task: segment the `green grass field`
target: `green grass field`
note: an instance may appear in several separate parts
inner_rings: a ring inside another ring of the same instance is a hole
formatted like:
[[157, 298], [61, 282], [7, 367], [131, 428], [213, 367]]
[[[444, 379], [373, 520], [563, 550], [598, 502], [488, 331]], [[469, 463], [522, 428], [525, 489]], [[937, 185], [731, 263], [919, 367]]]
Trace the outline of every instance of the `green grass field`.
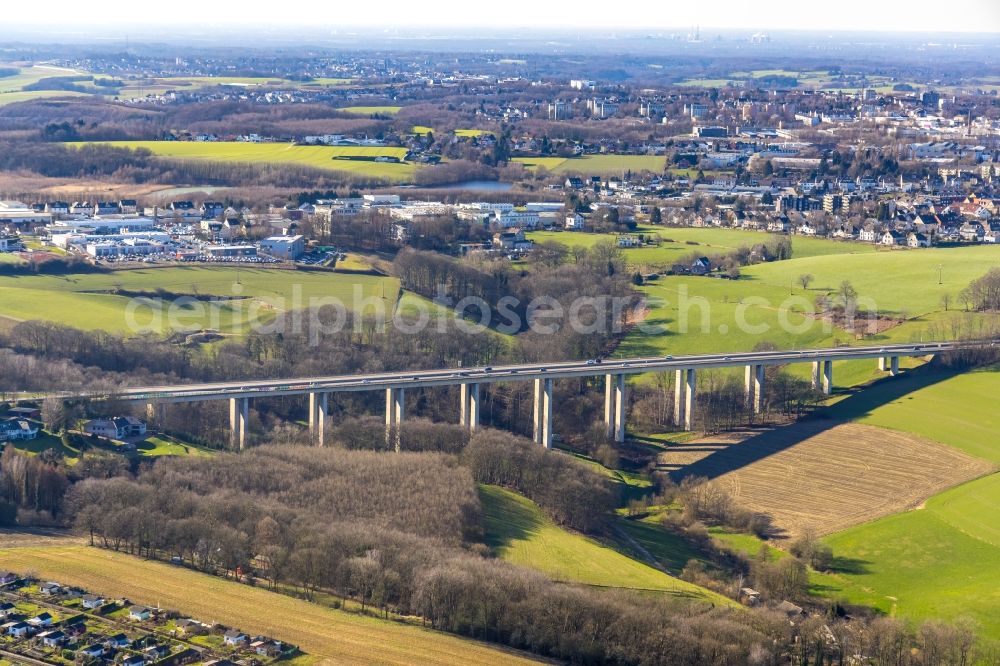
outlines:
[[303, 89], [348, 85], [352, 79], [340, 78], [318, 78], [306, 82], [273, 77], [190, 76], [192, 77], [175, 76], [170, 77], [131, 78], [122, 80], [124, 84], [117, 95], [124, 98], [143, 96], [154, 94], [162, 94], [172, 90], [192, 91], [222, 85], [239, 87], [272, 86], [291, 87]]
[[[0, 106], [12, 103], [47, 97], [64, 96], [86, 96], [87, 93], [68, 91], [26, 91], [22, 88], [47, 78], [80, 75], [84, 73], [72, 69], [42, 65], [19, 67], [19, 73], [9, 77], [0, 77]], [[0, 62], [0, 67], [5, 68], [12, 66]], [[80, 85], [86, 85], [82, 81]]]
[[675, 578], [636, 560], [632, 559], [592, 538], [560, 528], [544, 515], [534, 503], [517, 494], [498, 487], [486, 486], [480, 489], [480, 497], [483, 503], [486, 541], [500, 557], [515, 564], [534, 568], [559, 580], [603, 587], [617, 587], [657, 591], [731, 606], [729, 599]]
[[[778, 76], [796, 78], [800, 88], [809, 89], [820, 89], [830, 91], [855, 92], [861, 87], [846, 87], [839, 85], [838, 80], [833, 77], [828, 70], [808, 70], [798, 71], [783, 69], [761, 69], [749, 71], [732, 71], [723, 77], [707, 78], [691, 78], [680, 81], [678, 85], [691, 87], [712, 88], [721, 88], [733, 83], [749, 85], [756, 85], [754, 79]], [[866, 86], [881, 93], [892, 92], [893, 82], [889, 78], [882, 76], [870, 76]]]
[[642, 547], [673, 574], [678, 575], [690, 560], [704, 561], [703, 555], [685, 541], [669, 534], [659, 525], [660, 514], [651, 514], [648, 518], [638, 520], [620, 519], [617, 524], [621, 530]]
[[419, 167], [410, 163], [395, 163], [342, 159], [352, 157], [374, 158], [382, 156], [404, 159], [407, 152], [406, 148], [392, 147], [351, 147], [307, 146], [279, 143], [146, 141], [117, 141], [107, 143], [115, 146], [131, 148], [146, 148], [156, 155], [170, 158], [245, 163], [288, 164], [346, 172], [383, 179], [394, 182], [408, 182]]
[[665, 165], [665, 157], [650, 155], [587, 155], [579, 158], [539, 157], [518, 157], [513, 160], [522, 163], [528, 168], [542, 167], [556, 173], [576, 173], [600, 175], [620, 175], [625, 171], [637, 172], [646, 170], [657, 173], [663, 172]]
[[349, 106], [339, 108], [336, 110], [356, 115], [363, 115], [367, 116], [374, 115], [396, 115], [402, 107], [400, 106], [390, 106]]
[[[624, 253], [628, 264], [650, 272], [666, 269], [680, 259], [696, 252], [709, 256], [725, 254], [739, 248], [773, 240], [775, 235], [757, 232], [726, 229], [640, 226], [634, 233], [649, 236], [658, 235], [662, 241], [659, 246], [625, 249]], [[867, 244], [842, 242], [820, 238], [791, 236], [794, 258], [800, 258], [857, 253], [868, 254], [876, 252], [874, 246]], [[592, 247], [599, 243], [615, 242], [616, 234], [589, 233], [566, 231], [537, 231], [526, 234], [534, 242], [554, 241], [569, 247]]]
[[[142, 458], [154, 458], [164, 456], [197, 456], [212, 455], [213, 451], [177, 439], [167, 435], [158, 435], [152, 434], [144, 440], [137, 443], [135, 454]], [[77, 463], [81, 454], [80, 450], [65, 446], [60, 438], [42, 430], [35, 439], [15, 442], [13, 444], [17, 450], [33, 454], [38, 454], [47, 450], [53, 450], [62, 455], [67, 464], [73, 465]], [[96, 449], [125, 454], [120, 443], [101, 440], [94, 445]]]
[[[98, 329], [121, 332], [131, 331], [130, 320], [144, 329], [161, 332], [173, 329], [171, 321], [187, 329], [213, 328], [225, 333], [243, 334], [255, 319], [265, 323], [272, 320], [276, 313], [308, 307], [311, 299], [338, 299], [350, 309], [368, 299], [380, 302], [384, 297], [387, 307], [395, 307], [399, 293], [398, 280], [381, 276], [231, 267], [180, 266], [95, 273], [60, 275], [0, 276], [0, 316], [17, 321], [33, 319], [49, 320], [84, 329]], [[107, 293], [119, 288], [150, 293], [161, 288], [171, 293], [246, 297], [235, 300], [212, 302], [201, 301], [189, 307], [156, 308], [146, 305], [134, 305], [130, 297]]]
[[446, 666], [464, 666], [468, 664], [519, 664], [536, 663], [519, 653], [423, 628], [414, 623], [388, 621], [332, 609], [316, 604], [179, 567], [85, 546], [59, 545], [50, 547], [10, 548], [0, 551], [0, 565], [9, 570], [34, 572], [45, 580], [54, 580], [112, 598], [128, 598], [133, 602], [159, 606], [212, 623], [223, 623], [251, 633], [261, 633], [299, 646], [306, 655], [294, 662], [298, 664], [334, 663], [339, 664], [424, 664]]
[[212, 454], [211, 450], [178, 440], [171, 436], [164, 434], [162, 435], [152, 435], [137, 444], [137, 452], [144, 457], [179, 456], [203, 456]]
[[920, 619], [927, 618], [953, 619], [969, 615], [979, 623], [984, 634], [995, 639], [1000, 638], [1000, 520], [996, 508], [1000, 503], [1000, 475], [995, 474], [947, 491], [927, 501], [924, 508], [889, 517], [835, 534], [826, 540], [853, 572], [827, 576], [827, 595], [874, 607], [884, 612]]
[[[849, 333], [808, 316], [818, 295], [834, 293], [841, 282], [847, 278], [859, 292], [860, 299], [883, 315], [907, 319], [903, 324], [867, 338], [866, 343], [915, 341], [927, 338], [929, 327], [959, 314], [942, 310], [942, 297], [948, 295], [955, 304], [959, 290], [991, 268], [1000, 257], [1000, 248], [981, 246], [914, 251], [872, 252], [867, 246], [826, 241], [825, 248], [813, 239], [807, 250], [795, 249], [794, 259], [743, 268], [741, 279], [735, 281], [689, 276], [666, 276], [641, 288], [651, 306], [645, 324], [651, 332], [632, 331], [619, 348], [618, 355], [679, 354], [712, 351], [748, 351], [764, 339], [782, 348], [805, 348], [857, 342]], [[849, 362], [835, 364], [835, 382], [841, 386], [858, 384], [876, 376], [869, 364]], [[807, 291], [796, 283], [798, 276], [807, 273], [815, 277]], [[804, 377], [808, 368], [796, 366], [796, 371]], [[851, 253], [822, 254], [827, 251], [847, 250]], [[940, 266], [944, 284], [937, 284]], [[693, 250], [712, 249], [704, 245]]]
[[[905, 319], [905, 323], [867, 338], [865, 344], [926, 340], [929, 327], [959, 314], [943, 310], [942, 297], [948, 296], [955, 309], [960, 290], [1000, 261], [1000, 248], [983, 246], [887, 251], [877, 251], [874, 245], [792, 236], [793, 259], [745, 267], [739, 280], [686, 276], [664, 276], [641, 287], [649, 308], [643, 327], [632, 330], [615, 352], [619, 357], [751, 350], [763, 340], [784, 348], [807, 348], [859, 342], [845, 331], [808, 316], [818, 295], [833, 293], [846, 278], [855, 286], [862, 300], [883, 315]], [[662, 271], [675, 262], [693, 254], [712, 256], [771, 239], [772, 235], [740, 230], [656, 227], [638, 227], [636, 234], [658, 234], [664, 241], [658, 246], [623, 250], [630, 269], [646, 273]], [[569, 246], [588, 247], [613, 240], [615, 235], [552, 231], [528, 234], [536, 242], [553, 241]], [[835, 383], [839, 386], [854, 386], [880, 376], [870, 362], [835, 363]], [[804, 273], [815, 277], [808, 290], [803, 290], [796, 280]], [[808, 366], [793, 366], [793, 371], [803, 378], [809, 374]], [[904, 361], [905, 368], [916, 362]]]
[[[848, 529], [825, 539], [844, 562], [843, 571], [819, 578], [821, 594], [875, 607], [885, 612], [919, 619], [973, 617], [990, 638], [1000, 639], [1000, 510], [1000, 474], [993, 474], [959, 486], [931, 498], [921, 508]], [[914, 433], [1000, 464], [1000, 439], [996, 435], [1000, 422], [994, 403], [1000, 384], [1000, 371], [996, 368], [956, 374], [926, 369], [879, 384], [830, 408], [830, 416]]]
[[871, 299], [883, 313], [899, 313], [905, 310], [913, 316], [940, 310], [942, 297], [948, 294], [954, 307], [959, 307], [957, 296], [971, 281], [983, 275], [1000, 261], [1000, 247], [982, 245], [977, 246], [888, 251], [861, 253], [844, 256], [837, 255], [805, 258], [750, 267], [743, 271], [749, 280], [769, 285], [786, 287], [804, 272], [816, 277], [810, 291], [833, 290], [845, 279], [850, 280], [862, 297]]

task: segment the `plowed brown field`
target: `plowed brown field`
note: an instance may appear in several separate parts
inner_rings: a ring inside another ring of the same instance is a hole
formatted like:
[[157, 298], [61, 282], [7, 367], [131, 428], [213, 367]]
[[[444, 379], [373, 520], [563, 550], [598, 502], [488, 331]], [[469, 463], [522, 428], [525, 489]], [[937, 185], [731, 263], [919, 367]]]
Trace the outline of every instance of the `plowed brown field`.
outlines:
[[779, 530], [792, 537], [809, 527], [822, 535], [918, 506], [927, 498], [943, 490], [991, 471], [994, 465], [943, 445], [906, 433], [871, 426], [827, 421], [808, 421], [781, 428], [725, 434], [674, 446], [661, 456], [660, 468], [677, 478], [688, 475], [704, 476], [729, 489], [743, 507], [769, 514]]

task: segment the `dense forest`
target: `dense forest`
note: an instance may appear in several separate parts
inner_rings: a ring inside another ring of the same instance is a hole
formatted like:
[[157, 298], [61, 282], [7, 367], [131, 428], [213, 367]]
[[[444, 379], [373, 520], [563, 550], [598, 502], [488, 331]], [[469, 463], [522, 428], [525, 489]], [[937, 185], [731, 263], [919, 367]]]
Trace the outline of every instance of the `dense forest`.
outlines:
[[[307, 597], [321, 590], [381, 611], [421, 616], [432, 627], [582, 664], [719, 665], [810, 663], [837, 664], [859, 659], [878, 666], [940, 666], [963, 663], [997, 664], [1000, 654], [978, 645], [970, 626], [928, 623], [915, 630], [893, 618], [840, 617], [835, 606], [829, 616], [789, 623], [784, 612], [767, 608], [735, 609], [666, 596], [597, 589], [556, 583], [544, 575], [492, 559], [483, 544], [476, 482], [501, 484], [534, 497], [546, 513], [564, 524], [599, 533], [613, 505], [607, 480], [560, 453], [538, 450], [529, 442], [501, 432], [482, 431], [456, 453], [433, 452], [434, 428], [429, 426], [411, 437], [410, 446], [423, 452], [388, 453], [359, 450], [358, 442], [340, 440], [330, 449], [266, 445], [241, 455], [221, 454], [208, 459], [165, 459], [135, 475], [76, 482], [66, 504], [78, 528], [101, 546], [154, 558], [179, 557], [193, 567], [266, 585], [291, 584]], [[795, 593], [778, 585], [796, 570], [793, 566], [750, 567], [750, 580], [761, 587]], [[708, 511], [709, 495], [695, 502], [688, 487], [686, 499]], [[338, 436], [358, 436], [366, 427], [358, 423]], [[568, 507], [586, 520], [564, 513]]]

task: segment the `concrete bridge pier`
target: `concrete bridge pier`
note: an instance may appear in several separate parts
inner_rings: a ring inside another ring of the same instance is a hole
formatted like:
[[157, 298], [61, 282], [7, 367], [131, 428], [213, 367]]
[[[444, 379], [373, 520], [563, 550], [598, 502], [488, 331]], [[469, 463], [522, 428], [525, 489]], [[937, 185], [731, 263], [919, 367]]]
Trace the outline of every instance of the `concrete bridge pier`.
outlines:
[[900, 373], [899, 364], [899, 356], [892, 356], [888, 357], [880, 357], [878, 360], [878, 367], [880, 371], [884, 372], [888, 371], [891, 376], [895, 377]]
[[615, 388], [615, 441], [622, 444], [625, 440], [626, 425], [625, 402], [625, 379], [624, 375], [618, 375], [616, 379]]
[[315, 440], [318, 446], [324, 446], [325, 442], [325, 433], [328, 410], [328, 400], [329, 394], [324, 392], [313, 392], [309, 394], [309, 429]]
[[460, 425], [474, 432], [478, 429], [480, 420], [480, 392], [478, 383], [463, 383], [460, 387], [461, 399], [460, 415]]
[[754, 365], [746, 365], [745, 368], [744, 403], [745, 407], [749, 409], [753, 401], [754, 391], [754, 373], [756, 366]]
[[615, 396], [614, 375], [610, 374], [605, 374], [605, 381], [604, 423], [606, 427], [605, 434], [608, 439], [614, 436], [615, 402]]
[[146, 405], [146, 419], [147, 425], [156, 423], [155, 424], [162, 427], [165, 417], [165, 409], [166, 405], [163, 403], [148, 402]]
[[684, 414], [684, 398], [685, 394], [684, 377], [684, 369], [675, 369], [674, 394], [674, 407], [673, 422], [675, 426], [679, 427], [682, 425]]
[[400, 451], [400, 434], [399, 429], [405, 415], [405, 389], [390, 387], [386, 389], [386, 443], [396, 451]]
[[745, 367], [745, 403], [748, 409], [752, 408], [754, 414], [760, 414], [763, 409], [763, 395], [765, 380], [765, 366], [762, 364], [750, 364]]
[[833, 382], [833, 360], [823, 360], [823, 366], [822, 389], [823, 394], [828, 395], [832, 394]]
[[696, 381], [696, 372], [694, 368], [686, 368], [685, 373], [684, 420], [684, 428], [687, 432], [693, 430], [693, 414], [695, 401]]
[[753, 376], [753, 410], [754, 414], [760, 414], [763, 410], [764, 405], [765, 373], [765, 366], [761, 364], [754, 365]]
[[608, 438], [614, 438], [615, 442], [622, 443], [625, 439], [625, 380], [624, 375], [605, 374], [605, 414], [606, 434]]
[[230, 445], [235, 448], [241, 451], [244, 449], [246, 441], [246, 432], [248, 427], [249, 407], [249, 398], [230, 398]]
[[539, 378], [534, 380], [534, 441], [546, 448], [551, 448], [552, 444], [552, 380]]

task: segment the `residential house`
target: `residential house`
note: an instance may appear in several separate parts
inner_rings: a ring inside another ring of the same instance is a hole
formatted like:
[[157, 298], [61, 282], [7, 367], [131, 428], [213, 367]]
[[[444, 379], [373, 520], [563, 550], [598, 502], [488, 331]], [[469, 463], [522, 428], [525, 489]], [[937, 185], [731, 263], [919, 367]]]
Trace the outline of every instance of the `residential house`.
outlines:
[[579, 213], [572, 213], [565, 218], [565, 228], [568, 230], [585, 230], [586, 218]]
[[132, 606], [129, 610], [129, 619], [135, 621], [145, 621], [150, 619], [152, 615], [152, 612], [150, 608], [143, 606]]
[[141, 655], [130, 655], [126, 656], [122, 662], [122, 666], [145, 666], [146, 662], [146, 658]]
[[911, 248], [930, 247], [932, 243], [931, 241], [931, 237], [923, 233], [911, 232], [906, 236], [906, 245]]
[[876, 224], [870, 223], [866, 223], [859, 232], [859, 241], [874, 243], [878, 241], [880, 234]]
[[[0, 585], [7, 585], [16, 581], [19, 580], [19, 576], [13, 572], [5, 571], [0, 573]], [[1, 610], [4, 604], [0, 606]]]
[[104, 647], [98, 643], [79, 649], [78, 654], [88, 657], [97, 658], [104, 656]]
[[51, 582], [48, 582], [40, 584], [39, 589], [40, 593], [44, 595], [54, 595], [62, 593], [62, 587], [59, 583]]
[[107, 201], [100, 201], [95, 203], [92, 211], [94, 215], [99, 216], [114, 215], [120, 213], [119, 207], [117, 202]]
[[106, 639], [105, 644], [106, 646], [114, 648], [121, 648], [128, 647], [131, 642], [124, 633], [118, 633]]
[[92, 419], [84, 424], [83, 430], [88, 434], [111, 439], [118, 438], [123, 436], [119, 431], [113, 419]]
[[12, 603], [8, 602], [0, 603], [0, 618], [6, 618], [12, 614], [16, 613], [16, 606]]
[[22, 621], [10, 622], [3, 624], [1, 628], [3, 629], [5, 634], [16, 637], [24, 637], [29, 635], [32, 630], [32, 626], [27, 623]]
[[249, 641], [249, 637], [244, 633], [236, 629], [232, 629], [225, 632], [223, 637], [225, 645], [234, 646], [240, 646], [245, 644]]
[[146, 648], [143, 652], [144, 657], [150, 662], [155, 662], [167, 656], [170, 652], [170, 646], [163, 644], [157, 644]]
[[13, 418], [0, 420], [0, 441], [18, 441], [31, 440], [37, 437], [39, 429], [37, 425], [32, 422], [25, 419]]
[[898, 246], [906, 244], [906, 237], [901, 233], [894, 230], [886, 230], [879, 238], [878, 244], [886, 246]]
[[126, 214], [133, 214], [137, 213], [138, 209], [138, 205], [136, 199], [123, 199], [118, 202], [118, 207], [121, 213]]
[[639, 236], [632, 234], [619, 234], [616, 238], [616, 245], [620, 248], [635, 248], [643, 246], [643, 241]]
[[578, 190], [584, 188], [584, 181], [579, 177], [570, 177], [566, 179], [565, 184], [564, 184], [566, 188], [574, 189]]
[[986, 230], [982, 224], [978, 223], [966, 223], [961, 226], [958, 231], [960, 237], [963, 241], [970, 242], [983, 242], [986, 232]]
[[773, 233], [788, 233], [791, 228], [791, 224], [788, 218], [783, 216], [770, 220], [767, 225], [767, 231]]
[[133, 416], [123, 416], [114, 420], [119, 428], [124, 431], [126, 437], [140, 437], [146, 434], [146, 422]]
[[701, 257], [692, 262], [689, 268], [689, 272], [693, 275], [705, 275], [709, 273], [712, 267], [710, 260], [706, 257]]
[[279, 657], [283, 650], [283, 646], [280, 642], [261, 638], [250, 643], [250, 647], [257, 655], [273, 658]]
[[147, 425], [139, 419], [129, 416], [121, 417], [93, 419], [84, 424], [84, 432], [101, 437], [112, 439], [120, 439], [132, 436], [141, 436], [147, 433]]
[[48, 627], [52, 625], [53, 621], [53, 616], [47, 612], [43, 612], [27, 620], [28, 624], [34, 627]]
[[504, 232], [499, 232], [494, 234], [493, 243], [494, 248], [500, 249], [506, 251], [521, 251], [530, 250], [533, 245], [532, 241], [526, 239], [523, 230], [519, 229], [514, 229]]
[[[28, 419], [38, 419], [40, 416], [40, 410], [36, 407], [13, 407], [7, 411], [7, 416]], [[0, 578], [0, 584], [3, 584], [1, 576]]]
[[206, 625], [199, 621], [190, 618], [186, 618], [175, 621], [175, 628], [178, 633], [185, 636], [189, 636], [198, 635], [204, 633], [207, 629]]
[[81, 636], [87, 632], [87, 627], [85, 618], [82, 614], [72, 617], [63, 622], [61, 627], [69, 637]]
[[226, 210], [226, 207], [223, 203], [215, 201], [204, 201], [200, 207], [199, 210], [203, 219], [215, 219], [224, 214]]
[[85, 609], [95, 609], [104, 605], [105, 599], [97, 595], [87, 594], [82, 597], [82, 604]]
[[56, 648], [58, 647], [67, 641], [67, 636], [60, 630], [50, 630], [38, 634], [37, 638], [45, 647]]

